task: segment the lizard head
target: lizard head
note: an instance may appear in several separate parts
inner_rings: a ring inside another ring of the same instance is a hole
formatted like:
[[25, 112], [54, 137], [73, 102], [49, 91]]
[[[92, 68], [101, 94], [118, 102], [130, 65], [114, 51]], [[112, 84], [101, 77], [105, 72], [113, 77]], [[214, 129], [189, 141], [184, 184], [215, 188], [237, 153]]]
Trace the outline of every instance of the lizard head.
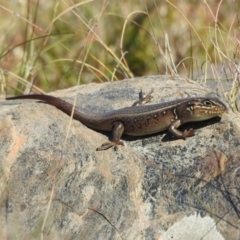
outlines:
[[197, 99], [190, 100], [186, 105], [186, 114], [187, 118], [184, 118], [192, 121], [200, 121], [209, 119], [220, 115], [227, 111], [227, 109], [226, 105], [217, 98], [195, 98]]

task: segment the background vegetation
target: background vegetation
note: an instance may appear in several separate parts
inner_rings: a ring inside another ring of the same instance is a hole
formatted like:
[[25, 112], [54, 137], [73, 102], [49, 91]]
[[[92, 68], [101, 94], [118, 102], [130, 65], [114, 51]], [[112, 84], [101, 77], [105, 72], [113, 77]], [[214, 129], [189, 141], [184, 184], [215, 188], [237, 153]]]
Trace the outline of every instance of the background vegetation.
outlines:
[[194, 0], [141, 0], [110, 1], [104, 0], [57, 0], [53, 1], [43, 0], [0, 0], [0, 17], [1, 23], [0, 48], [0, 75], [1, 91], [3, 95], [28, 93], [32, 91], [40, 93], [91, 82], [118, 80], [135, 76], [162, 74], [178, 75], [183, 77], [222, 80], [227, 79], [230, 83], [230, 88], [224, 90], [230, 98], [238, 95], [239, 69], [238, 61], [239, 57], [240, 15], [239, 17], [240, 2], [236, 0]]

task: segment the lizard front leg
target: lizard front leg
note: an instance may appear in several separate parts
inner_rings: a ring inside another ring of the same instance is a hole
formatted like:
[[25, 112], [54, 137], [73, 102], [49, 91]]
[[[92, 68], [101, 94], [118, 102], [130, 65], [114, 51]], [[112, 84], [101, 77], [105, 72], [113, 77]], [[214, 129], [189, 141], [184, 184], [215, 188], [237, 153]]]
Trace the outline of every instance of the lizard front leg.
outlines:
[[120, 122], [115, 122], [112, 127], [112, 135], [109, 142], [106, 142], [101, 145], [101, 147], [99, 147], [95, 150], [98, 151], [100, 151], [109, 149], [109, 148], [118, 146], [119, 145], [124, 145], [122, 141], [120, 140], [122, 135], [124, 131], [124, 125]]
[[182, 120], [178, 120], [174, 122], [169, 126], [168, 131], [172, 133], [176, 138], [180, 139], [184, 139], [184, 140], [188, 137], [194, 136], [194, 132], [195, 132], [192, 128], [188, 130], [186, 130], [183, 132], [179, 131], [177, 128], [182, 124], [181, 121]]

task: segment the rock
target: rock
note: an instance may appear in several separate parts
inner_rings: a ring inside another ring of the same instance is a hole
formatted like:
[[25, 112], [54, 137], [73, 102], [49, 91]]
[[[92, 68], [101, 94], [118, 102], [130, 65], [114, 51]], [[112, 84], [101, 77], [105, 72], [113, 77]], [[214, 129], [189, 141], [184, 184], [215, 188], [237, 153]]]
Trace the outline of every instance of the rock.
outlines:
[[[124, 137], [125, 146], [100, 152], [94, 150], [107, 140], [108, 134], [93, 131], [54, 107], [34, 100], [0, 101], [0, 153], [1, 159], [0, 172], [1, 212], [0, 219], [1, 239], [65, 239], [85, 239], [89, 240], [108, 239], [142, 239], [146, 240], [159, 239], [205, 239], [236, 239], [239, 234], [239, 220], [240, 210], [239, 197], [240, 175], [239, 158], [240, 154], [239, 125], [239, 114], [231, 111], [223, 115], [221, 121], [212, 120], [186, 125], [197, 129], [195, 136], [185, 140], [172, 140], [163, 133], [145, 137]], [[72, 102], [77, 92], [77, 106], [94, 113], [130, 106], [138, 97], [138, 93], [142, 88], [145, 93], [154, 88], [152, 103], [193, 96], [216, 96], [213, 92], [189, 80], [167, 76], [151, 76], [101, 84], [91, 84], [51, 93]]]

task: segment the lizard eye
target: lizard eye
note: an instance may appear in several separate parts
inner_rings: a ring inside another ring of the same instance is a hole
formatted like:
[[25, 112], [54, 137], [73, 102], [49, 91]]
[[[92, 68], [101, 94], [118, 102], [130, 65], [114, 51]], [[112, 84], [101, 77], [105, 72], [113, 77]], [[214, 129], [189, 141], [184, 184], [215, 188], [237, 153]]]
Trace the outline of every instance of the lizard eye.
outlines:
[[207, 100], [205, 102], [204, 100], [204, 105], [207, 106], [212, 106], [212, 102]]

